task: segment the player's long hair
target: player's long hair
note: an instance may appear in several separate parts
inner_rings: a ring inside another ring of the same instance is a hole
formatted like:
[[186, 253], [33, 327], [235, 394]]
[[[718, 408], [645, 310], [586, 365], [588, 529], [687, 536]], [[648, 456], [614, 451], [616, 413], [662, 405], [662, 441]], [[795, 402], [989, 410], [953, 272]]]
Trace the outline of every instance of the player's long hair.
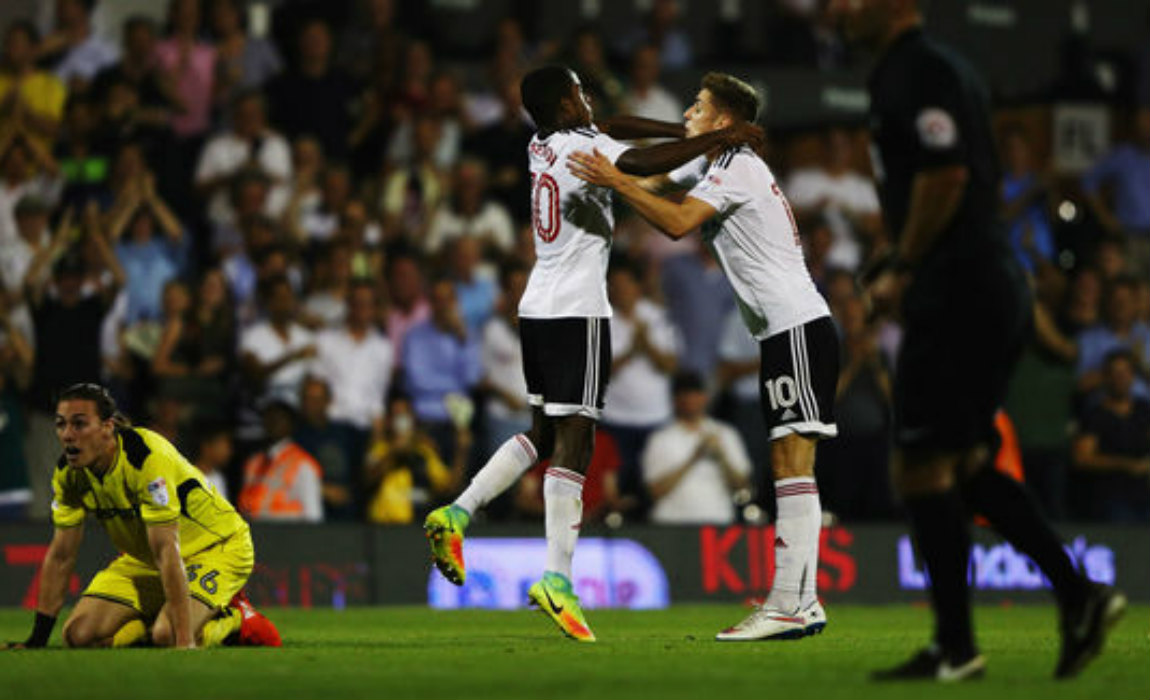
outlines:
[[101, 385], [94, 383], [79, 383], [66, 388], [58, 394], [56, 403], [67, 400], [84, 400], [94, 402], [100, 421], [112, 420], [117, 429], [131, 427], [131, 421], [126, 415], [119, 411], [115, 400], [109, 391]]

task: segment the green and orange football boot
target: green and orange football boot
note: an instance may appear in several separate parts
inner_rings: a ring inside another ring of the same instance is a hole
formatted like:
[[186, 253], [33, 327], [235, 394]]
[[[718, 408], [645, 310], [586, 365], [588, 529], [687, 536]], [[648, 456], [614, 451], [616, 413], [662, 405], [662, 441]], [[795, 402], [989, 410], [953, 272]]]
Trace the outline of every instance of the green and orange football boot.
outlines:
[[464, 531], [469, 523], [470, 517], [466, 510], [453, 504], [433, 510], [427, 517], [424, 524], [425, 532], [430, 544], [433, 560], [437, 568], [448, 581], [458, 586], [462, 586], [466, 578], [463, 550]]
[[579, 642], [593, 642], [597, 639], [587, 623], [581, 608], [579, 598], [575, 593], [569, 579], [561, 574], [554, 572], [545, 572], [543, 578], [531, 586], [528, 592], [529, 602], [551, 618], [566, 636]]

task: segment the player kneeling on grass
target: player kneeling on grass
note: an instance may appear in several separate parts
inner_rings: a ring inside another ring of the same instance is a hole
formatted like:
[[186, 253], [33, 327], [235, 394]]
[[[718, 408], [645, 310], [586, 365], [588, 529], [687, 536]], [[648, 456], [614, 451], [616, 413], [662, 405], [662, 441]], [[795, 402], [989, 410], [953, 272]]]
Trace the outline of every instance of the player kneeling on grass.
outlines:
[[241, 591], [253, 568], [254, 552], [249, 527], [239, 514], [167, 440], [152, 431], [129, 426], [104, 386], [78, 383], [62, 392], [57, 401], [56, 430], [64, 451], [54, 473], [53, 538], [43, 561], [35, 625], [30, 638], [7, 648], [33, 648], [46, 646], [65, 596], [82, 538], [85, 515], [94, 514], [121, 555], [93, 578], [63, 627], [63, 639], [68, 647], [120, 647], [151, 640], [157, 646], [190, 648], [230, 643], [279, 647], [280, 637], [272, 622], [254, 610]]

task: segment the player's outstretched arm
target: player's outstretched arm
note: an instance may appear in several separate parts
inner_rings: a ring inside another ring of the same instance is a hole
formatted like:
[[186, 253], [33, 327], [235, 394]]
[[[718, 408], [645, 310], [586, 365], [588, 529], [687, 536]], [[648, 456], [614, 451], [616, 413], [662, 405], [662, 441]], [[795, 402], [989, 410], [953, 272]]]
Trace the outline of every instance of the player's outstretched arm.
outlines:
[[748, 122], [740, 122], [731, 126], [704, 134], [674, 142], [627, 150], [620, 155], [615, 163], [620, 170], [631, 175], [648, 176], [669, 171], [713, 150], [721, 150], [747, 144], [757, 151], [761, 149], [765, 137], [762, 128]]
[[629, 204], [645, 219], [669, 237], [678, 240], [715, 215], [716, 211], [712, 206], [696, 198], [686, 197], [681, 204], [662, 198], [647, 191], [634, 180], [610, 162], [606, 156], [596, 150], [591, 154], [576, 152], [568, 157], [567, 165], [570, 172], [581, 179], [596, 185], [610, 187], [626, 199]]
[[83, 525], [67, 528], [56, 528], [52, 539], [41, 566], [39, 593], [33, 629], [27, 640], [21, 643], [7, 643], [0, 646], [5, 649], [41, 648], [47, 645], [58, 615], [65, 602], [68, 581], [70, 580], [83, 534]]
[[170, 623], [175, 641], [175, 648], [195, 648], [195, 641], [191, 625], [191, 605], [187, 577], [180, 552], [177, 521], [147, 526], [148, 542], [155, 562], [159, 571]]
[[641, 117], [626, 115], [620, 115], [605, 118], [596, 122], [596, 126], [604, 133], [617, 140], [625, 140], [651, 138], [666, 138], [683, 139], [686, 134], [685, 126], [681, 123], [660, 121]]

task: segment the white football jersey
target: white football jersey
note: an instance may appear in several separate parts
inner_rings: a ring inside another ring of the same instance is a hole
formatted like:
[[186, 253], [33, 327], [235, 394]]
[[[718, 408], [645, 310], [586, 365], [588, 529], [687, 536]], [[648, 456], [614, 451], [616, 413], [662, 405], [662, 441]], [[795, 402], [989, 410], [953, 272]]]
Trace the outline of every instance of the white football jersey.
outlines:
[[791, 209], [768, 166], [746, 146], [726, 151], [711, 162], [698, 159], [670, 173], [671, 180], [693, 188], [687, 194], [712, 206], [718, 213], [703, 225], [703, 237], [724, 270], [733, 288], [744, 323], [755, 338], [760, 340], [829, 314], [829, 308], [814, 284], [806, 264], [797, 226]]
[[526, 318], [611, 317], [611, 310], [606, 291], [606, 273], [614, 225], [611, 190], [590, 184], [572, 175], [567, 168], [567, 156], [574, 151], [592, 152], [596, 148], [613, 162], [629, 148], [589, 126], [554, 132], [544, 139], [535, 136], [528, 146], [532, 189], [532, 223], [536, 260], [519, 306], [519, 315]]

